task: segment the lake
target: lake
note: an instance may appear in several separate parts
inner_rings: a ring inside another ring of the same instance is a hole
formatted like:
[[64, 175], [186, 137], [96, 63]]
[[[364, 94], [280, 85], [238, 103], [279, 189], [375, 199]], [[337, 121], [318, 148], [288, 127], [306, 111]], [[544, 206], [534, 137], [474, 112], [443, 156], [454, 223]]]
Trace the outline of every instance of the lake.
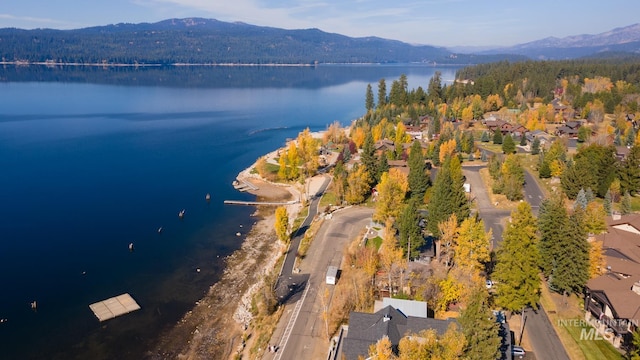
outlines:
[[[226, 199], [253, 200], [251, 195], [238, 192], [231, 185], [237, 174], [264, 154], [280, 147], [303, 130], [320, 131], [336, 120], [345, 126], [364, 113], [366, 85], [370, 83], [376, 95], [378, 80], [385, 78], [389, 90], [392, 82], [406, 73], [410, 88], [426, 88], [435, 71], [441, 71], [444, 82], [453, 80], [457, 68], [420, 65], [338, 65], [310, 67], [269, 67], [89, 68], [3, 67], [0, 74], [0, 319], [0, 359], [140, 359], [161, 331], [179, 320], [222, 274], [223, 258], [238, 249], [245, 233], [255, 221], [252, 207], [222, 205]], [[141, 310], [100, 323], [87, 305], [127, 292], [141, 305]], [[177, 213], [184, 208], [186, 213], [182, 221]], [[31, 301], [37, 301], [37, 309], [31, 309]]]

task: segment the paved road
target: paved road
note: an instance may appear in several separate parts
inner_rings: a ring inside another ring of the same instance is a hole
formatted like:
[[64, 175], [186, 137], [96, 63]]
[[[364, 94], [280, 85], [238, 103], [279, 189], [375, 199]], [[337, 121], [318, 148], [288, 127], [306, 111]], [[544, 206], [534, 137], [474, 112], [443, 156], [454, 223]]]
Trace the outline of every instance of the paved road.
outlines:
[[[537, 312], [530, 309], [526, 310], [525, 334], [529, 338], [533, 352], [537, 359], [564, 360], [569, 358], [544, 309], [541, 307]], [[497, 209], [493, 209], [488, 199], [488, 196], [482, 190], [474, 192], [480, 216], [485, 222], [485, 226], [490, 225], [494, 232], [494, 248], [501, 241], [502, 231], [502, 226], [499, 219], [501, 215]], [[529, 202], [535, 215], [537, 215], [540, 205], [544, 198], [544, 194], [533, 177], [529, 172], [525, 171], [525, 184], [524, 188], [525, 200]], [[474, 181], [472, 184], [472, 189], [485, 189], [478, 172], [481, 167], [463, 167], [468, 181]], [[474, 185], [479, 181], [478, 185]], [[509, 216], [508, 211], [506, 216]]]
[[525, 322], [524, 331], [529, 340], [537, 359], [544, 360], [570, 360], [551, 323], [545, 311], [540, 304], [540, 310], [525, 309]]
[[332, 219], [326, 221], [317, 233], [305, 259], [300, 266], [301, 272], [308, 274], [308, 288], [301, 297], [297, 298], [297, 303], [289, 303], [281, 320], [271, 340], [271, 344], [279, 344], [280, 348], [277, 354], [267, 353], [263, 359], [317, 359], [326, 357], [329, 350], [329, 342], [326, 336], [325, 323], [322, 318], [323, 300], [326, 288], [330, 299], [333, 294], [333, 286], [325, 284], [325, 276], [328, 265], [340, 266], [346, 245], [357, 237], [371, 221], [373, 209], [356, 207], [341, 210], [334, 213]]
[[285, 303], [291, 300], [295, 301], [296, 298], [300, 296], [308, 278], [308, 275], [294, 274], [293, 268], [295, 263], [296, 253], [302, 239], [305, 233], [318, 212], [318, 206], [322, 195], [330, 183], [330, 177], [323, 175], [323, 182], [317, 192], [312, 196], [312, 200], [309, 206], [309, 211], [308, 215], [303, 222], [300, 227], [292, 237], [290, 245], [284, 261], [280, 276], [276, 286], [276, 295], [279, 299], [281, 303]]

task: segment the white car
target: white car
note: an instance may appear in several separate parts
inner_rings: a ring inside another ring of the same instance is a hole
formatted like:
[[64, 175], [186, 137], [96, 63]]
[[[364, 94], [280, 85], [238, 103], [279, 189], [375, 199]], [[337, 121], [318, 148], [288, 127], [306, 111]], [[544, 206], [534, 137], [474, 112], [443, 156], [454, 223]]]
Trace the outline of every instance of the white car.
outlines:
[[488, 280], [488, 278], [485, 283], [487, 289], [491, 289], [492, 288], [494, 284], [492, 280]]
[[522, 358], [524, 357], [526, 353], [524, 349], [522, 347], [518, 346], [513, 346], [512, 349], [512, 353], [513, 357], [517, 357]]

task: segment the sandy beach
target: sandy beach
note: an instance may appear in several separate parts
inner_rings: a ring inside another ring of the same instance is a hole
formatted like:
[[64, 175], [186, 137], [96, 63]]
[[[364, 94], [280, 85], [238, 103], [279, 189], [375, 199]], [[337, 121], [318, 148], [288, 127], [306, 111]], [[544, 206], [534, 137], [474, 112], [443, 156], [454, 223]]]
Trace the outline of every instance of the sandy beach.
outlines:
[[[263, 276], [272, 270], [281, 254], [286, 250], [285, 245], [277, 239], [274, 228], [275, 218], [275, 206], [259, 206], [254, 214], [256, 221], [240, 248], [225, 259], [225, 270], [220, 280], [211, 286], [207, 295], [171, 329], [162, 334], [156, 344], [147, 354], [146, 359], [231, 359], [241, 343], [244, 327], [252, 319], [249, 310], [253, 293], [261, 285]], [[258, 189], [247, 191], [257, 196], [257, 201], [286, 201], [299, 198], [300, 194], [295, 186], [284, 186], [268, 183], [250, 171], [255, 164], [239, 174], [238, 178], [252, 183]], [[286, 205], [291, 223], [301, 209], [300, 204]]]

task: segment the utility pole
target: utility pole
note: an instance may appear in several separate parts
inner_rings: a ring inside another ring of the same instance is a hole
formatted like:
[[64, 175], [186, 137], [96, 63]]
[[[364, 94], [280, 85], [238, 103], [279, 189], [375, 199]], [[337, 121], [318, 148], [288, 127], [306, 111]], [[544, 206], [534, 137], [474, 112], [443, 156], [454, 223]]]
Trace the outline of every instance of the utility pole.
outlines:
[[411, 238], [409, 235], [408, 239], [408, 243], [407, 258], [407, 265], [409, 265], [410, 259], [410, 244]]

